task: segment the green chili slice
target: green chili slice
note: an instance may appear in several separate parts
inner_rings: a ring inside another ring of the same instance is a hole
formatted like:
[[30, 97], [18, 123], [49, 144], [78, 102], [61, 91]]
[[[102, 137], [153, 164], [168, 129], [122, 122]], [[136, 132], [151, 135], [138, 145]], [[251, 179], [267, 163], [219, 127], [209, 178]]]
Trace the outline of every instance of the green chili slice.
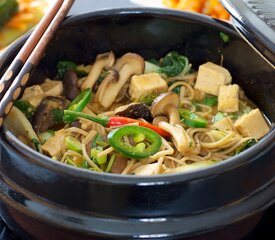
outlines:
[[[125, 126], [116, 129], [108, 134], [108, 141], [111, 146], [118, 152], [127, 157], [136, 159], [140, 159], [145, 158], [154, 154], [158, 152], [162, 144], [162, 140], [159, 134], [150, 129], [144, 127], [136, 126]], [[124, 141], [124, 137], [135, 139], [138, 137], [142, 142], [135, 143], [133, 140], [134, 145], [128, 144]], [[144, 139], [140, 138], [140, 134], [144, 135]]]
[[207, 120], [201, 117], [194, 113], [187, 110], [181, 109], [179, 109], [179, 112], [181, 120], [185, 125], [195, 128], [203, 128], [207, 127], [208, 122], [207, 121]]
[[[91, 89], [86, 89], [80, 93], [68, 106], [67, 109], [68, 110], [76, 112], [81, 112], [85, 107], [90, 100], [91, 98]], [[65, 123], [69, 123], [77, 119], [77, 117], [69, 115], [64, 114], [64, 121]]]

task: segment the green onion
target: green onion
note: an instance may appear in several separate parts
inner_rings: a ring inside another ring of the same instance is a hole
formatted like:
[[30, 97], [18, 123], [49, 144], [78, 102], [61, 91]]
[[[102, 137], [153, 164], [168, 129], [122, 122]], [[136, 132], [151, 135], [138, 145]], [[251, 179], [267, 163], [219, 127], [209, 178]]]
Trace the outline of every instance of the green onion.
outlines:
[[65, 146], [69, 149], [76, 152], [80, 152], [82, 151], [82, 147], [80, 141], [75, 138], [71, 136], [67, 136], [65, 139]]
[[108, 164], [106, 168], [105, 172], [110, 172], [116, 156], [115, 154], [112, 154]]

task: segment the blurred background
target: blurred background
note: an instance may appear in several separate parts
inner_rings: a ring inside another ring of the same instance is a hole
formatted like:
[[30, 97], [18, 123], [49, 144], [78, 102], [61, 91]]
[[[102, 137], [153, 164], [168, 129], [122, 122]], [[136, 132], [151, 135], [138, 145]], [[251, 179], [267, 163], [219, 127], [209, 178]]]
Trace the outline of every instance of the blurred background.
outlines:
[[[50, 4], [54, 2], [53, 0], [0, 0], [0, 49], [3, 49], [23, 34], [35, 26], [47, 11]], [[76, 4], [71, 11], [70, 15], [84, 12], [112, 7], [112, 8], [127, 7], [135, 7], [139, 6], [154, 7], [169, 8], [196, 12], [225, 20], [229, 20], [229, 14], [221, 5], [218, 0], [114, 0], [106, 0], [102, 1], [88, 0], [76, 0]]]

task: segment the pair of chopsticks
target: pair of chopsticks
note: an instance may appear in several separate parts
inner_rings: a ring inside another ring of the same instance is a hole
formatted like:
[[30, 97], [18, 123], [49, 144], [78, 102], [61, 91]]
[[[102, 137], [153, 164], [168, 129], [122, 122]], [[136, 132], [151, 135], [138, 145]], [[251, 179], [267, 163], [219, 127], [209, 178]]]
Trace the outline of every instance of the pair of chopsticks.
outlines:
[[47, 13], [42, 19], [28, 39], [17, 55], [8, 68], [0, 80], [0, 129], [2, 126], [5, 118], [10, 111], [12, 107], [15, 100], [19, 97], [27, 83], [31, 74], [35, 67], [39, 62], [43, 55], [49, 42], [67, 14], [74, 2], [74, 0], [56, 0], [56, 2], [52, 5]]

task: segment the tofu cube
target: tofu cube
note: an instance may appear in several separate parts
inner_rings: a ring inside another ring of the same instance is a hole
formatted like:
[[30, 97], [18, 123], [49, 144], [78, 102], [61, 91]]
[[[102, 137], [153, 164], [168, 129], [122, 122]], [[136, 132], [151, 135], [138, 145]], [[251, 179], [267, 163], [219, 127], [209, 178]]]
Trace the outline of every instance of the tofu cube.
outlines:
[[224, 118], [217, 122], [212, 125], [212, 126], [214, 129], [225, 130], [229, 130], [233, 131], [235, 130], [233, 122], [230, 117], [225, 117], [227, 118]]
[[232, 84], [234, 85], [224, 85], [220, 86], [219, 90], [218, 101], [218, 110], [224, 112], [237, 112], [239, 109], [239, 86], [236, 84]]
[[58, 130], [60, 131], [55, 132], [55, 135], [48, 139], [42, 146], [42, 150], [48, 154], [52, 157], [56, 157], [59, 161], [62, 157], [63, 153], [63, 149], [65, 149], [65, 140], [66, 134], [64, 130], [65, 129]]
[[137, 101], [138, 101], [142, 98], [151, 95], [159, 95], [159, 94], [167, 91], [168, 87], [167, 83], [159, 74], [155, 73], [146, 73], [148, 74], [138, 75], [134, 75], [131, 80], [129, 88], [129, 94], [132, 100]]
[[259, 109], [258, 108], [251, 111], [247, 114], [244, 114], [241, 118], [236, 121], [234, 125], [237, 130], [244, 136], [248, 137], [252, 137], [258, 140], [259, 139], [269, 132], [269, 128], [266, 122]]
[[47, 97], [46, 96], [41, 86], [37, 85], [32, 85], [34, 86], [28, 87], [26, 88], [22, 96], [22, 100], [28, 101], [29, 103], [35, 107], [37, 107], [39, 105], [43, 98]]
[[198, 89], [206, 93], [212, 94], [213, 95], [218, 96], [219, 91], [219, 87], [222, 85], [226, 85], [231, 83], [232, 79], [231, 75], [228, 70], [218, 65], [211, 62], [207, 62], [206, 64], [200, 65], [196, 82], [195, 87], [195, 89]]
[[48, 96], [60, 96], [62, 94], [63, 90], [63, 86], [62, 81], [58, 81], [49, 79], [46, 79], [41, 85], [42, 90], [43, 90], [47, 97]]

